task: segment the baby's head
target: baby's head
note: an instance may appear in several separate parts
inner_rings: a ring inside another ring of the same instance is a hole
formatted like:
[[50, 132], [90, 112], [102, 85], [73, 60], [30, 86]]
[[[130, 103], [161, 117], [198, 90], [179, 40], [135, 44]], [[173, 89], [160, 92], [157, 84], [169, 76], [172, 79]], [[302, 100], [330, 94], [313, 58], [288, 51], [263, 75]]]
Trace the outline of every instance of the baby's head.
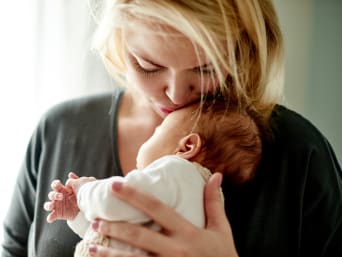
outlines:
[[197, 162], [208, 168], [213, 172], [221, 172], [233, 184], [242, 184], [252, 179], [254, 175], [261, 158], [262, 148], [262, 142], [258, 127], [253, 119], [248, 115], [237, 110], [228, 110], [224, 101], [217, 100], [212, 102], [205, 102], [199, 112], [198, 122], [195, 123], [191, 132], [198, 134], [201, 139], [201, 151], [191, 160]]
[[156, 128], [153, 134], [140, 148], [137, 157], [137, 168], [142, 169], [159, 158], [166, 155], [179, 155], [185, 159], [189, 159], [195, 156], [199, 151], [201, 140], [199, 135], [191, 134], [191, 130], [195, 120], [194, 114], [198, 105], [192, 105], [173, 112], [166, 116], [162, 123]]
[[177, 155], [190, 161], [197, 162], [214, 172], [219, 172], [227, 176], [232, 183], [236, 184], [240, 184], [250, 180], [253, 176], [261, 156], [262, 146], [258, 128], [252, 118], [245, 114], [234, 111], [227, 110], [225, 102], [218, 100], [216, 101], [207, 101], [200, 105], [194, 104], [171, 113], [165, 118], [161, 125], [157, 127], [153, 135], [143, 144], [139, 150], [137, 158], [137, 168], [142, 169], [160, 157], [167, 155]]

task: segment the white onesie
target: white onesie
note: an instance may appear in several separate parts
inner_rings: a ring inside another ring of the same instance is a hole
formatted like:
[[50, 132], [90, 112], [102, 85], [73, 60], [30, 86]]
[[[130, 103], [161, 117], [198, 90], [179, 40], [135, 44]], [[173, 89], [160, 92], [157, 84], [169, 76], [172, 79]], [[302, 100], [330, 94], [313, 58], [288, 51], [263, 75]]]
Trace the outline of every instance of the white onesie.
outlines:
[[[157, 160], [142, 170], [133, 170], [124, 177], [115, 176], [105, 179], [101, 179], [91, 182], [85, 184], [79, 189], [77, 197], [80, 211], [74, 220], [68, 222], [69, 226], [83, 239], [78, 245], [74, 256], [87, 256], [86, 252], [89, 244], [94, 243], [103, 244], [110, 247], [118, 248], [143, 253], [143, 251], [111, 239], [101, 237], [92, 230], [90, 226], [91, 221], [97, 218], [112, 221], [124, 221], [132, 223], [147, 224], [151, 224], [150, 218], [137, 209], [115, 197], [111, 190], [112, 183], [115, 181], [120, 181], [128, 184], [154, 196], [162, 202], [175, 210], [190, 222], [198, 227], [204, 227], [205, 223], [203, 192], [205, 184], [210, 175], [210, 171], [199, 164], [191, 162], [175, 155], [168, 155]], [[151, 228], [158, 230], [158, 226], [155, 223]]]

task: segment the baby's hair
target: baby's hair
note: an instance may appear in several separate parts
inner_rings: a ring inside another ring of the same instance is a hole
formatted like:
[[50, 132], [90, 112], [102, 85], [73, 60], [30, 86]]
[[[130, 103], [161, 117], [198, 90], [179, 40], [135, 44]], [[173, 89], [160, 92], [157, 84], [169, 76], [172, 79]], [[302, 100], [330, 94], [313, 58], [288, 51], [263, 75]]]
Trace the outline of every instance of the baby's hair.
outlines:
[[205, 102], [200, 106], [193, 117], [196, 121], [192, 131], [199, 134], [202, 139], [202, 150], [199, 157], [201, 163], [213, 172], [219, 172], [223, 174], [234, 184], [240, 184], [248, 181], [253, 178], [256, 168], [260, 161], [262, 149], [262, 144], [258, 127], [252, 118], [248, 115], [237, 110], [227, 109], [226, 102], [219, 100]]

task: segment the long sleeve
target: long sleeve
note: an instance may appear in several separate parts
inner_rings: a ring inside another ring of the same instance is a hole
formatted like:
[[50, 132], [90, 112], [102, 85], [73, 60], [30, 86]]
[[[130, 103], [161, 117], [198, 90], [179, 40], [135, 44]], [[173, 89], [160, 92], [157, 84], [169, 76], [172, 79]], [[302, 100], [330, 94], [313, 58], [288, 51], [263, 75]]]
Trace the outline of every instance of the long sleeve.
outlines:
[[342, 247], [341, 243], [342, 237], [342, 172], [335, 155], [328, 141], [324, 138], [319, 146], [312, 149], [307, 157], [307, 167], [303, 190], [303, 212], [302, 231], [303, 235], [302, 242], [302, 256], [308, 256], [320, 252], [322, 256], [342, 256]]
[[[132, 171], [133, 176], [132, 175], [125, 178], [117, 176], [112, 177], [107, 179], [97, 180], [93, 182], [88, 183], [82, 186], [79, 190], [77, 198], [78, 198], [78, 203], [80, 210], [84, 213], [86, 218], [90, 221], [98, 218], [115, 221], [123, 221], [121, 220], [130, 221], [136, 223], [141, 223], [146, 222], [150, 219], [143, 214], [143, 213], [111, 195], [111, 186], [114, 181], [121, 181], [125, 183], [129, 183], [133, 182], [129, 179], [132, 177], [137, 179], [138, 175], [138, 171]], [[138, 183], [141, 186], [151, 184], [148, 178], [139, 176], [140, 178]], [[159, 183], [163, 183], [160, 180]]]
[[[156, 161], [141, 171], [136, 170], [129, 172], [127, 176], [123, 177], [115, 176], [107, 179], [99, 180], [85, 184], [80, 189], [78, 195], [78, 201], [80, 209], [84, 212], [87, 219], [92, 220], [98, 217], [106, 220], [127, 221], [134, 223], [141, 223], [149, 221], [149, 218], [140, 211], [117, 198], [111, 192], [111, 186], [114, 181], [120, 181], [138, 188], [141, 190], [150, 194], [177, 211], [198, 226], [203, 226], [204, 222], [203, 205], [203, 190], [205, 182], [192, 163], [175, 156], [167, 156]], [[189, 204], [191, 200], [191, 209]]]
[[84, 236], [91, 223], [86, 219], [83, 212], [81, 210], [76, 217], [72, 220], [68, 220], [67, 223], [68, 225], [73, 231], [75, 233], [82, 238], [84, 238]]

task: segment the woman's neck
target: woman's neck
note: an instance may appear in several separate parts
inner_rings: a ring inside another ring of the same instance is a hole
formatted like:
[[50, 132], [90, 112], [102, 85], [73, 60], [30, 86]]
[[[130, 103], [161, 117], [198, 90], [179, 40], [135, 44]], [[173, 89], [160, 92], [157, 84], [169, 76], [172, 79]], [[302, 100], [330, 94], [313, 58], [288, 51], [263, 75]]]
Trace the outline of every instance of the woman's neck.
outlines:
[[130, 91], [126, 91], [123, 97], [119, 112], [118, 121], [118, 141], [119, 157], [122, 170], [125, 175], [131, 170], [136, 168], [136, 158], [139, 148], [153, 133], [156, 127], [162, 122], [162, 118], [153, 110], [150, 104], [146, 101], [139, 100], [133, 97]]

